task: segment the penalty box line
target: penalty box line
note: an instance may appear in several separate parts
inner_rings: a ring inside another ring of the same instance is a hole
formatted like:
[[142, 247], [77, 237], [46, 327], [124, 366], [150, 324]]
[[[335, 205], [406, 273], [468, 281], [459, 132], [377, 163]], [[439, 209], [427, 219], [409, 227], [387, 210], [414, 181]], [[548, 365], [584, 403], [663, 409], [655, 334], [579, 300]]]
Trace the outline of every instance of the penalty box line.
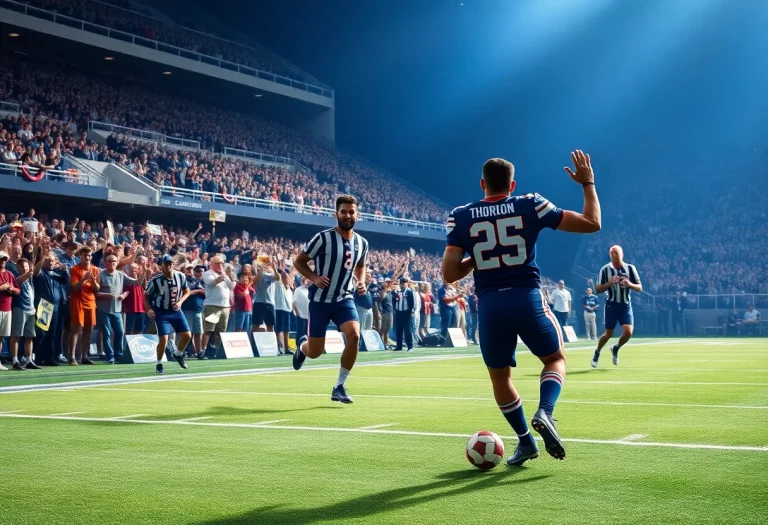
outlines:
[[[86, 422], [100, 422], [124, 424], [153, 425], [171, 425], [222, 428], [230, 428], [303, 431], [315, 432], [371, 434], [425, 437], [468, 439], [471, 435], [459, 433], [427, 432], [402, 430], [352, 428], [338, 427], [318, 427], [291, 425], [283, 425], [236, 423], [221, 423], [202, 421], [178, 420], [155, 420], [100, 418], [91, 418], [71, 416], [56, 416], [13, 414], [0, 414], [0, 418], [17, 419], [48, 420], [56, 420]], [[615, 440], [608, 440], [577, 438], [562, 438], [564, 442], [588, 444], [664, 448], [745, 452], [768, 452], [768, 447], [733, 445], [724, 445], [677, 443], [632, 441], [623, 439]], [[514, 436], [500, 436], [504, 439], [514, 440]], [[636, 436], [627, 436], [631, 438]]]

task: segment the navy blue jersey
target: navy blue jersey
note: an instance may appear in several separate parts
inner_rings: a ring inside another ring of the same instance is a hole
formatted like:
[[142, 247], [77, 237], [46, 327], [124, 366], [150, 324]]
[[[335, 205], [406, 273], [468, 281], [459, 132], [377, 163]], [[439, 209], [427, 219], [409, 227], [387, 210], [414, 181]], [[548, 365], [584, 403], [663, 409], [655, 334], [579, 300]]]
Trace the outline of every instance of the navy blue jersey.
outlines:
[[324, 289], [319, 289], [316, 285], [312, 284], [309, 289], [310, 302], [339, 302], [351, 297], [356, 286], [352, 279], [355, 268], [359, 264], [364, 264], [368, 253], [368, 241], [356, 233], [352, 233], [352, 239], [346, 239], [334, 228], [323, 231], [314, 236], [304, 247], [304, 251], [314, 262], [315, 274], [329, 278], [330, 284]]
[[540, 271], [535, 261], [537, 239], [540, 231], [545, 228], [557, 229], [562, 219], [563, 211], [538, 194], [528, 194], [521, 196], [509, 196], [487, 199], [455, 208], [450, 214], [447, 221], [447, 244], [462, 249], [473, 258], [476, 266], [474, 273], [476, 293], [479, 297], [487, 292], [513, 288], [538, 288], [540, 284]]

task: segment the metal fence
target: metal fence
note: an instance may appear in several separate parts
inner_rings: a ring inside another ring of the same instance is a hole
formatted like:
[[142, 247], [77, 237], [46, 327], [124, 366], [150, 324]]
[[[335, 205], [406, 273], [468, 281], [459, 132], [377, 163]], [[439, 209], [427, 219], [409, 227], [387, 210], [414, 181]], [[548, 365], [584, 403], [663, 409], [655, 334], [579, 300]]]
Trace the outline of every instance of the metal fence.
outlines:
[[[148, 182], [161, 192], [162, 196], [179, 197], [194, 200], [227, 204], [241, 206], [246, 206], [285, 211], [290, 211], [303, 214], [333, 217], [335, 213], [335, 209], [303, 205], [299, 205], [295, 203], [285, 202], [242, 196], [227, 196], [217, 193], [166, 186], [158, 186], [146, 179], [141, 179]], [[359, 220], [367, 221], [384, 224], [391, 224], [421, 230], [432, 230], [439, 231], [444, 230], [444, 224], [430, 223], [361, 212]]]
[[44, 180], [56, 182], [61, 182], [109, 188], [109, 182], [104, 176], [94, 173], [88, 173], [74, 169], [68, 170], [41, 170], [38, 168], [4, 163], [0, 163], [0, 176], [4, 175], [9, 176], [17, 176], [29, 180], [28, 175], [36, 178], [42, 173], [40, 180]]
[[21, 114], [21, 108], [19, 104], [11, 102], [4, 101], [0, 101], [0, 111], [8, 112], [12, 113]]
[[140, 46], [164, 52], [210, 65], [302, 90], [329, 98], [333, 98], [333, 91], [329, 89], [279, 75], [200, 53], [104, 26], [95, 24], [47, 10], [30, 6], [13, 0], [0, 0], [0, 7], [59, 24]]
[[256, 152], [234, 148], [224, 147], [221, 153], [224, 155], [267, 162], [290, 165], [295, 163], [288, 157], [274, 155]]
[[106, 131], [114, 133], [120, 133], [131, 137], [137, 139], [157, 142], [195, 150], [200, 150], [200, 145], [199, 141], [169, 136], [162, 133], [148, 130], [144, 130], [117, 125], [103, 122], [93, 121], [89, 121], [87, 129], [91, 130]]

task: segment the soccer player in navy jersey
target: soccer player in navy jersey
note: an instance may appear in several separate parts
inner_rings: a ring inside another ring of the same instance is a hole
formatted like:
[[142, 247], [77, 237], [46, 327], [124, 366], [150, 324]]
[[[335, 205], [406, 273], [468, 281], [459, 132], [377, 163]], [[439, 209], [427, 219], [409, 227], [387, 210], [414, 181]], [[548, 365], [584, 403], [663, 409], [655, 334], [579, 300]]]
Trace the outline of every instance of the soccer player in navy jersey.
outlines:
[[[356, 360], [360, 337], [360, 323], [352, 295], [355, 290], [361, 295], [366, 293], [366, 259], [368, 251], [368, 242], [353, 230], [358, 214], [357, 199], [350, 195], [340, 195], [336, 201], [337, 226], [320, 232], [309, 241], [294, 261], [294, 268], [313, 283], [309, 289], [309, 312], [308, 327], [309, 337], [302, 337], [299, 341], [293, 359], [293, 367], [299, 371], [307, 357], [314, 359], [323, 354], [326, 331], [330, 320], [344, 333], [346, 340], [345, 348], [341, 356], [341, 365], [338, 379], [332, 393], [331, 400], [350, 404], [354, 400], [346, 393], [345, 382]], [[311, 260], [314, 264], [314, 270], [308, 265]]]
[[507, 461], [508, 465], [518, 466], [539, 456], [538, 448], [528, 429], [520, 397], [511, 380], [511, 368], [516, 366], [515, 352], [518, 335], [530, 350], [544, 365], [540, 380], [540, 402], [531, 424], [542, 437], [546, 451], [557, 459], [565, 459], [565, 450], [551, 415], [562, 388], [566, 366], [563, 341], [558, 323], [543, 297], [540, 288], [540, 272], [535, 260], [536, 241], [541, 230], [547, 228], [576, 233], [592, 233], [601, 230], [601, 214], [589, 155], [577, 149], [571, 155], [576, 171], [565, 168], [570, 178], [583, 186], [584, 204], [582, 213], [560, 209], [539, 194], [511, 195], [515, 188], [514, 165], [497, 157], [484, 163], [480, 185], [486, 195], [483, 200], [455, 208], [447, 220], [447, 244], [442, 263], [443, 278], [449, 282], [460, 280], [473, 272], [478, 300], [479, 338], [482, 356], [489, 372], [496, 402], [504, 416], [520, 440], [514, 453]]

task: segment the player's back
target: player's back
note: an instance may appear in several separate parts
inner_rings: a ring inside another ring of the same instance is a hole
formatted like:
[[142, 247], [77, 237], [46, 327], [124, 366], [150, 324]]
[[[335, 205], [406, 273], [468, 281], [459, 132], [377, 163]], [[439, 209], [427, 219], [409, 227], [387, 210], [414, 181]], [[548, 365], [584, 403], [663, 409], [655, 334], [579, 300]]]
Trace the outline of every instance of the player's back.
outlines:
[[501, 196], [497, 198], [489, 198], [454, 209], [449, 216], [447, 224], [449, 245], [463, 248], [475, 261], [474, 277], [478, 297], [489, 292], [513, 288], [538, 288], [540, 284], [540, 272], [536, 262], [536, 245], [539, 233], [544, 228], [556, 229], [561, 221], [563, 212], [539, 194], [527, 194], [520, 196]]

